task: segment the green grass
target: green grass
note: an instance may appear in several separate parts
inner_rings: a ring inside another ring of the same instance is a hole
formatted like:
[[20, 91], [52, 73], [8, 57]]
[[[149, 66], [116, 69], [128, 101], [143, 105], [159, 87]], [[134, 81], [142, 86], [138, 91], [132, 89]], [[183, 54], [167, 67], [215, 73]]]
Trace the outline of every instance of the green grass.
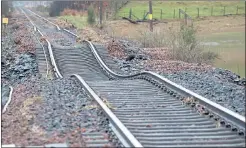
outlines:
[[74, 16], [70, 15], [67, 15], [63, 16], [59, 16], [59, 19], [66, 20], [71, 23], [76, 27], [79, 29], [81, 29], [86, 26], [87, 26], [87, 17], [83, 16], [78, 16], [80, 15]]
[[[199, 8], [199, 15], [202, 16], [211, 16], [211, 9], [213, 6], [213, 16], [222, 16], [224, 13], [224, 6], [226, 6], [225, 10], [226, 14], [236, 14], [237, 9], [237, 5], [239, 8], [238, 13], [241, 14], [245, 14], [245, 2], [243, 1], [239, 1], [235, 2], [231, 1], [219, 2], [220, 1], [212, 2], [207, 1], [201, 2], [192, 1], [186, 2], [177, 2], [157, 1], [153, 1], [153, 18], [155, 18], [160, 19], [161, 15], [160, 13], [162, 8], [163, 15], [162, 13], [162, 18], [165, 19], [170, 19], [174, 17], [174, 8], [175, 10], [175, 18], [179, 18], [178, 9], [186, 10], [187, 14], [191, 16], [192, 18], [196, 18], [198, 13], [197, 8]], [[141, 1], [133, 1], [131, 2], [130, 2], [125, 6], [117, 13], [117, 17], [119, 18], [123, 16], [128, 17], [130, 9], [132, 9], [132, 14], [133, 14], [140, 19], [142, 19], [144, 14], [144, 10], [147, 13], [149, 9], [147, 1], [139, 2]], [[133, 20], [136, 17], [132, 16]]]
[[215, 33], [207, 35], [201, 36], [199, 37], [203, 39], [203, 41], [208, 43], [209, 42], [217, 43], [220, 45], [214, 46], [210, 45], [206, 45], [207, 50], [213, 51], [219, 53], [220, 57], [221, 58], [215, 61], [215, 66], [218, 67], [230, 70], [238, 74], [242, 77], [245, 77], [245, 33], [243, 32], [224, 32], [222, 33]]

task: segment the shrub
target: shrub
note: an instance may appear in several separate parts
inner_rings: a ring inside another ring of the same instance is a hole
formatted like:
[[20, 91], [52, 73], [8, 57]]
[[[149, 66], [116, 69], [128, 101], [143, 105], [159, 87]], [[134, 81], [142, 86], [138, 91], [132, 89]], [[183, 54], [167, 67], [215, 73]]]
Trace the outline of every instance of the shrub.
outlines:
[[95, 22], [95, 15], [93, 6], [90, 6], [87, 11], [88, 13], [88, 15], [87, 20], [88, 24], [93, 25]]
[[166, 41], [165, 37], [166, 33], [162, 30], [158, 29], [156, 29], [152, 32], [147, 31], [143, 32], [140, 32], [141, 36], [137, 39], [142, 45], [144, 48], [161, 47], [166, 46]]
[[192, 26], [181, 26], [181, 29], [177, 33], [173, 32], [170, 33], [169, 38], [168, 44], [169, 48], [171, 51], [171, 55], [174, 60], [181, 60], [181, 61], [193, 63], [193, 62], [200, 63], [204, 62], [207, 63], [212, 63], [217, 57], [218, 59], [218, 54], [213, 52], [208, 52], [204, 51], [204, 47], [198, 39], [197, 41], [196, 33], [196, 29]]

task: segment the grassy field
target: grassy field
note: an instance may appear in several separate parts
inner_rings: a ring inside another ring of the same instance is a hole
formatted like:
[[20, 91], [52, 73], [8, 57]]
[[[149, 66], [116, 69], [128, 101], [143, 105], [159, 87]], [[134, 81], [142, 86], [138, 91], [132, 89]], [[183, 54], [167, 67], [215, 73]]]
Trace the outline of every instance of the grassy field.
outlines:
[[209, 50], [219, 53], [220, 57], [220, 59], [216, 60], [215, 65], [216, 67], [220, 67], [226, 69], [228, 69], [238, 74], [242, 77], [245, 77], [245, 32], [224, 32], [220, 33], [214, 33], [203, 36], [200, 36], [205, 43], [205, 47]]
[[[236, 14], [237, 12], [237, 5], [238, 7], [238, 14], [245, 14], [245, 2], [243, 1], [236, 1], [238, 2], [228, 1], [222, 2], [218, 1], [212, 2], [213, 1], [196, 2], [198, 1], [178, 2], [157, 1], [153, 1], [153, 18], [161, 19], [161, 8], [162, 10], [162, 19], [169, 19], [174, 17], [174, 9], [175, 11], [175, 18], [179, 18], [178, 9], [186, 10], [187, 14], [191, 16], [192, 18], [196, 18], [198, 14], [198, 12], [197, 8], [199, 8], [199, 16], [211, 16], [211, 10], [213, 6], [213, 16], [220, 16], [224, 14], [224, 5], [225, 7], [225, 14]], [[141, 19], [143, 18], [144, 12], [148, 12], [149, 8], [148, 5], [148, 1], [133, 1], [131, 2], [130, 2], [120, 10], [117, 14], [118, 18], [124, 16], [128, 17], [130, 9], [132, 9], [132, 14]], [[133, 19], [136, 17], [132, 17]]]
[[62, 16], [59, 16], [59, 19], [66, 20], [71, 23], [76, 27], [80, 29], [81, 29], [85, 26], [87, 26], [87, 17], [78, 15], [74, 16], [70, 15], [66, 15]]

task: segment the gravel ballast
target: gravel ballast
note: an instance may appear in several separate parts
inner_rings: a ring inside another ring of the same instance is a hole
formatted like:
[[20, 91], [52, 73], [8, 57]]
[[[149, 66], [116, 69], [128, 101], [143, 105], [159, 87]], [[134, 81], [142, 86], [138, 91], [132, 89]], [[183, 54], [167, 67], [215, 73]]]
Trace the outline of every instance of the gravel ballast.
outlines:
[[[245, 116], [245, 78], [241, 78], [237, 75], [231, 71], [219, 68], [215, 68], [209, 65], [204, 64], [200, 63], [187, 63], [180, 61], [174, 61], [169, 58], [168, 54], [166, 49], [156, 48], [141, 49], [142, 52], [136, 52], [135, 55], [144, 54], [148, 60], [146, 60], [135, 58], [129, 61], [120, 57], [118, 57], [111, 53], [112, 58], [116, 61], [115, 63], [120, 67], [122, 71], [130, 73], [145, 70], [149, 71], [153, 71], [160, 74], [174, 82], [188, 89], [221, 105], [233, 111]], [[125, 50], [131, 50], [124, 44], [122, 45], [117, 45], [122, 53], [126, 57], [130, 55], [130, 52]], [[117, 53], [118, 48], [112, 52]], [[110, 52], [112, 50], [107, 50]]]
[[[70, 79], [64, 79], [60, 80], [56, 80], [49, 82], [48, 81], [42, 84], [43, 100], [42, 106], [39, 110], [35, 122], [38, 125], [43, 129], [49, 133], [48, 135], [57, 135], [52, 137], [60, 138], [68, 142], [69, 146], [84, 147], [86, 146], [86, 139], [81, 135], [88, 133], [101, 133], [102, 135], [109, 135], [106, 133], [108, 124], [105, 117], [100, 114], [101, 110], [97, 104], [93, 99], [89, 99], [84, 93], [80, 84], [76, 80]], [[108, 138], [104, 138], [104, 140], [108, 140], [107, 145], [112, 145]], [[59, 141], [60, 143], [65, 142], [63, 141]], [[106, 136], [104, 137], [110, 137]]]
[[164, 76], [165, 77], [184, 87], [193, 91], [198, 94], [207, 98], [223, 106], [244, 116], [245, 116], [245, 88], [246, 87], [237, 85], [222, 78], [222, 76], [218, 74], [218, 69], [216, 69], [209, 71], [205, 72], [187, 71], [180, 72], [173, 74], [163, 74]]

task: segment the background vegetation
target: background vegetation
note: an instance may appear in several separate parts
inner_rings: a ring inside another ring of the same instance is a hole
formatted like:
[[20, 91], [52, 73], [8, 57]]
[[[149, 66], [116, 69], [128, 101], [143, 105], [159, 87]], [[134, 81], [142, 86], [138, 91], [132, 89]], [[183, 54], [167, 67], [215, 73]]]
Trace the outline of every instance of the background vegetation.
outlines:
[[[245, 2], [243, 1], [223, 1], [225, 2], [217, 1], [203, 1], [205, 2], [197, 1], [191, 1], [185, 2], [183, 1], [179, 2], [157, 1], [153, 1], [153, 18], [161, 19], [161, 9], [162, 11], [162, 18], [165, 19], [169, 19], [174, 18], [174, 9], [175, 11], [175, 18], [179, 18], [178, 9], [186, 10], [186, 14], [187, 12], [192, 18], [196, 18], [198, 14], [198, 12], [197, 8], [199, 8], [199, 16], [211, 16], [211, 10], [213, 7], [213, 16], [222, 16], [224, 13], [224, 5], [225, 7], [225, 14], [236, 14], [237, 12], [237, 7], [238, 9], [238, 14], [245, 14]], [[148, 7], [148, 1], [131, 1], [119, 10], [117, 14], [117, 18], [121, 18], [122, 16], [126, 16], [126, 18], [129, 14], [130, 9], [132, 9], [132, 14], [141, 19], [143, 18], [144, 14], [144, 13], [148, 12], [149, 8]]]

